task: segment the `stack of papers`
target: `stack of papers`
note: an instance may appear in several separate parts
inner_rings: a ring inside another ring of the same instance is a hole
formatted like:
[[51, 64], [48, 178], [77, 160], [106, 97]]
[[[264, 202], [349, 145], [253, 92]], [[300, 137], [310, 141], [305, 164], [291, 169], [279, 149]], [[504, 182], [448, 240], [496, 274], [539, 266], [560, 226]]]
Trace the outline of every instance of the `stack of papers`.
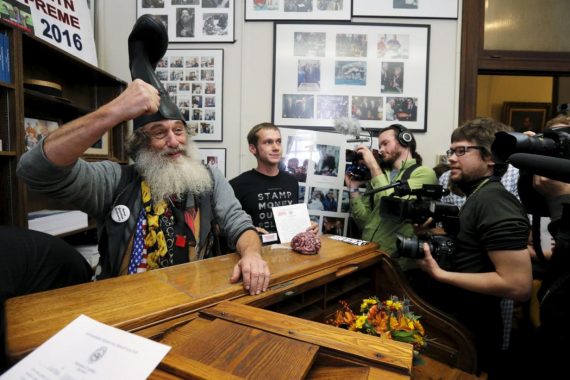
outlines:
[[88, 217], [86, 213], [76, 210], [71, 211], [67, 210], [42, 210], [39, 211], [28, 213], [28, 225], [29, 229], [47, 233], [53, 235], [57, 235], [72, 231], [73, 231], [88, 227]]

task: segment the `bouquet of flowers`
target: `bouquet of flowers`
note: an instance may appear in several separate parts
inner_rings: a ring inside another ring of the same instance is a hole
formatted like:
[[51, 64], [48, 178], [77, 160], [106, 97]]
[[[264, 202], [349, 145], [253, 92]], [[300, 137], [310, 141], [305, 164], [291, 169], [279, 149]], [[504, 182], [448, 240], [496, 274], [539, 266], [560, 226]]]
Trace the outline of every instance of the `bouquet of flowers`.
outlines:
[[337, 310], [333, 319], [326, 322], [332, 325], [354, 331], [361, 332], [367, 334], [409, 343], [413, 345], [414, 351], [418, 352], [427, 345], [426, 335], [423, 327], [419, 320], [421, 318], [410, 311], [411, 302], [405, 298], [401, 301], [395, 296], [391, 296], [389, 300], [381, 301], [376, 297], [364, 299], [361, 305], [360, 314], [356, 315], [345, 301], [340, 301], [343, 309]]

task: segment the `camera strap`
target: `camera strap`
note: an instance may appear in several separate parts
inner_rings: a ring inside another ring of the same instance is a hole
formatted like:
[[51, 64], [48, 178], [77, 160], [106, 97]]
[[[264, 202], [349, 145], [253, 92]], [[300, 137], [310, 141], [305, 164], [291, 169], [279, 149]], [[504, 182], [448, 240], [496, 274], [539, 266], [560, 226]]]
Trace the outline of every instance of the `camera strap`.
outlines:
[[405, 169], [402, 175], [399, 180], [402, 182], [407, 181], [410, 177], [412, 173], [416, 168], [420, 167], [420, 164], [416, 163]]
[[[420, 164], [416, 163], [409, 167], [404, 170], [400, 178], [395, 177], [396, 183], [391, 181], [390, 185], [386, 186], [366, 192], [362, 195], [369, 195], [371, 198], [372, 208], [376, 207], [375, 206], [374, 201], [374, 195], [376, 192], [383, 191], [383, 189], [397, 186], [398, 184], [402, 184], [406, 183], [415, 169], [421, 166]], [[388, 196], [392, 196], [395, 194], [393, 193]]]
[[459, 215], [460, 215], [465, 206], [471, 197], [475, 194], [481, 189], [488, 183], [492, 181], [495, 182], [498, 180], [493, 178], [495, 177], [489, 177], [484, 180], [478, 185], [477, 186], [473, 192], [467, 196], [467, 197], [463, 205], [460, 207], [458, 216]]

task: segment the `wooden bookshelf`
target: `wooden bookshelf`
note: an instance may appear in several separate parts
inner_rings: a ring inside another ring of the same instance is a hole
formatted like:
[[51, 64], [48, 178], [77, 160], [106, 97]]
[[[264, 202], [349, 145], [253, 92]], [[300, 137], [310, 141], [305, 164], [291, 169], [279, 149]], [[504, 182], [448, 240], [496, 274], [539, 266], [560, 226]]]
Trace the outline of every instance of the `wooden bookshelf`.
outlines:
[[[0, 158], [0, 221], [1, 225], [13, 225], [27, 227], [27, 216], [29, 212], [53, 208], [53, 202], [44, 197], [28, 192], [24, 184], [16, 177], [15, 172], [18, 160], [27, 149], [25, 145], [26, 133], [25, 118], [55, 121], [63, 124], [92, 111], [116, 97], [126, 88], [126, 83], [98, 68], [75, 57], [62, 50], [7, 24], [0, 22], [0, 31], [7, 33], [9, 42], [11, 75], [8, 83], [0, 81], [0, 139], [2, 143]], [[128, 160], [123, 147], [127, 126], [124, 122], [113, 129], [109, 139], [109, 153], [100, 157], [85, 156], [90, 160], [110, 159], [124, 164]], [[30, 80], [47, 81], [61, 86], [61, 96], [55, 96], [30, 88], [26, 83]], [[63, 209], [71, 209], [64, 202], [56, 205]]]

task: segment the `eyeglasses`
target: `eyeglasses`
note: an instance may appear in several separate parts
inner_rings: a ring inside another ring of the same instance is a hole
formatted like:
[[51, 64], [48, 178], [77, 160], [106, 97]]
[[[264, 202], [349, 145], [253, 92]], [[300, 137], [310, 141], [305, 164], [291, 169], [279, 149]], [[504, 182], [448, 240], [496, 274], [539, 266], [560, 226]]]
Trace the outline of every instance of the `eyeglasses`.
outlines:
[[158, 140], [162, 140], [166, 139], [169, 134], [171, 130], [175, 136], [178, 137], [183, 135], [187, 132], [186, 131], [185, 127], [181, 126], [177, 126], [171, 129], [162, 129], [154, 130], [150, 132], [145, 133], [153, 139]]
[[486, 149], [482, 146], [459, 146], [455, 148], [451, 148], [445, 152], [448, 158], [452, 156], [454, 154], [458, 157], [465, 155], [468, 150], [473, 149]]

